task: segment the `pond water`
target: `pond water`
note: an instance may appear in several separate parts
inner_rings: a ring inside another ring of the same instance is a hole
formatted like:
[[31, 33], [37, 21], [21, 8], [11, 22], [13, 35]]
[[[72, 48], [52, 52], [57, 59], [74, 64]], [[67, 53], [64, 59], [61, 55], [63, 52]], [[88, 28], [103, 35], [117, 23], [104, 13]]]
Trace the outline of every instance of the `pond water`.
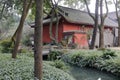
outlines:
[[111, 74], [106, 72], [102, 72], [98, 70], [89, 68], [81, 68], [73, 66], [71, 66], [70, 69], [70, 74], [74, 76], [73, 77], [77, 80], [120, 80], [120, 76], [119, 78]]

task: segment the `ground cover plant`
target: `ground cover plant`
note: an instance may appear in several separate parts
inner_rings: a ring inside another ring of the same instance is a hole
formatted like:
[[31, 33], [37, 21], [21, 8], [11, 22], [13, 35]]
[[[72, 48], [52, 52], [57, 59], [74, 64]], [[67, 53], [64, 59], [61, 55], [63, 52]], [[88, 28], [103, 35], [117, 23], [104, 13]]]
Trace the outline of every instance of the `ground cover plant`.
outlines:
[[65, 53], [61, 51], [54, 50], [53, 52], [52, 50], [48, 56], [48, 60], [52, 61], [56, 60], [61, 59], [61, 56]]
[[90, 67], [105, 71], [109, 72], [118, 76], [120, 76], [120, 52], [118, 51], [104, 50], [105, 51], [90, 50], [78, 50], [80, 51], [73, 50], [72, 52], [71, 50], [69, 54], [65, 54], [62, 58], [64, 61], [73, 65], [76, 65], [82, 67]]
[[[34, 80], [33, 67], [34, 63], [33, 65], [34, 62], [32, 57], [28, 57], [28, 56], [22, 54], [18, 56], [19, 57], [15, 60], [16, 59], [11, 59], [11, 55], [9, 54], [0, 54], [0, 80]], [[74, 80], [74, 78], [72, 77], [67, 73], [62, 70], [59, 69], [54, 66], [49, 65], [47, 62], [43, 62], [43, 80]]]

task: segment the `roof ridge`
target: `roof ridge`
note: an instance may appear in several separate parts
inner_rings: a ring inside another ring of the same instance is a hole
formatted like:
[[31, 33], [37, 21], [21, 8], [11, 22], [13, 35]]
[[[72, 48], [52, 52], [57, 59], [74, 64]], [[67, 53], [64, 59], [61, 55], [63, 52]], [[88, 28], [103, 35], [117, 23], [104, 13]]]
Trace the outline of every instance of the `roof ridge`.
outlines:
[[[68, 7], [58, 5], [60, 6], [57, 7], [60, 7], [72, 10], [77, 11], [84, 12], [85, 13], [89, 13], [86, 11], [81, 10]], [[94, 14], [93, 12], [92, 14]]]

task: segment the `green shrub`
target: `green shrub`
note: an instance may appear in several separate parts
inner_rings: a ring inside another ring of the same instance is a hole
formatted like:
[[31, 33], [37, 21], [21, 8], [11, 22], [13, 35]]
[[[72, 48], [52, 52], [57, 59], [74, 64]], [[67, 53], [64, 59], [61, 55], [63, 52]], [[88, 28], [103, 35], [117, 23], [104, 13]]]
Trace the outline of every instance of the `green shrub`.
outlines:
[[103, 53], [102, 58], [107, 59], [109, 59], [117, 56], [115, 53], [115, 51], [109, 50], [105, 50]]
[[[25, 56], [18, 56], [18, 58], [16, 59], [11, 59], [9, 54], [0, 54], [0, 80], [34, 80], [34, 75], [33, 71], [34, 73], [33, 69], [34, 71], [33, 65], [34, 67], [34, 62], [33, 58]], [[74, 80], [73, 77], [72, 77], [67, 73], [66, 73], [63, 71], [52, 66], [51, 66], [45, 62], [43, 62], [43, 79], [41, 80]]]
[[[43, 80], [76, 80], [74, 79], [67, 73], [66, 73], [63, 71], [54, 67], [48, 65], [44, 67], [44, 71]], [[45, 75], [45, 73], [46, 73], [46, 74]]]
[[76, 65], [82, 67], [92, 67], [96, 68], [100, 70], [104, 70], [105, 71], [110, 72], [118, 76], [120, 76], [120, 56], [117, 56], [115, 52], [113, 51], [108, 51], [110, 50], [104, 51], [91, 51], [87, 50], [89, 51], [75, 51], [69, 54], [65, 54], [62, 58], [64, 61], [73, 65]]
[[93, 65], [97, 67], [95, 68], [97, 68], [101, 70], [106, 70], [104, 71], [111, 72], [113, 74], [118, 75], [116, 76], [120, 76], [120, 59], [117, 58], [115, 59], [104, 60], [98, 61]]
[[98, 59], [98, 55], [97, 55], [93, 53], [92, 54], [80, 55], [79, 54], [74, 56], [73, 57], [73, 61], [75, 62], [72, 62], [79, 66], [83, 67], [84, 66], [93, 66], [93, 65], [96, 61]]
[[49, 61], [51, 62], [47, 63], [54, 67], [60, 69], [64, 71], [67, 71], [68, 67], [69, 66], [65, 66], [67, 65], [61, 60], [56, 60], [53, 62]]
[[23, 48], [19, 50], [19, 53], [28, 53], [29, 51], [25, 48]]
[[73, 43], [68, 45], [71, 49], [76, 49], [78, 45], [76, 43]]
[[23, 55], [33, 58], [34, 57], [34, 53], [32, 52], [28, 52], [26, 53], [21, 53], [20, 55], [22, 56]]
[[96, 61], [101, 54], [100, 53], [99, 51], [97, 55], [96, 52], [98, 51], [75, 51], [75, 52], [68, 54], [66, 54], [62, 57], [63, 61], [67, 62], [71, 64], [83, 67], [84, 66], [92, 66]]
[[51, 51], [49, 55], [48, 56], [48, 60], [54, 60], [61, 59], [61, 57], [64, 53], [60, 51]]
[[11, 53], [13, 48], [12, 43], [13, 42], [9, 39], [5, 39], [7, 40], [3, 40], [0, 42], [1, 50], [2, 53]]

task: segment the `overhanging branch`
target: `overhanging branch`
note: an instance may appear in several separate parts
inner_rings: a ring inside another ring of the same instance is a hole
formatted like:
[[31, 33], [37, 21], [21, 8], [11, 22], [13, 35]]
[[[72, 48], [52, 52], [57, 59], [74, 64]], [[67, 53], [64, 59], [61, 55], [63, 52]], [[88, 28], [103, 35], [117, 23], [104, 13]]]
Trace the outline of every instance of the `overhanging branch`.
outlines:
[[88, 6], [88, 4], [86, 0], [84, 0], [86, 7], [88, 11], [88, 13], [92, 18], [95, 22], [95, 17], [92, 15]]

